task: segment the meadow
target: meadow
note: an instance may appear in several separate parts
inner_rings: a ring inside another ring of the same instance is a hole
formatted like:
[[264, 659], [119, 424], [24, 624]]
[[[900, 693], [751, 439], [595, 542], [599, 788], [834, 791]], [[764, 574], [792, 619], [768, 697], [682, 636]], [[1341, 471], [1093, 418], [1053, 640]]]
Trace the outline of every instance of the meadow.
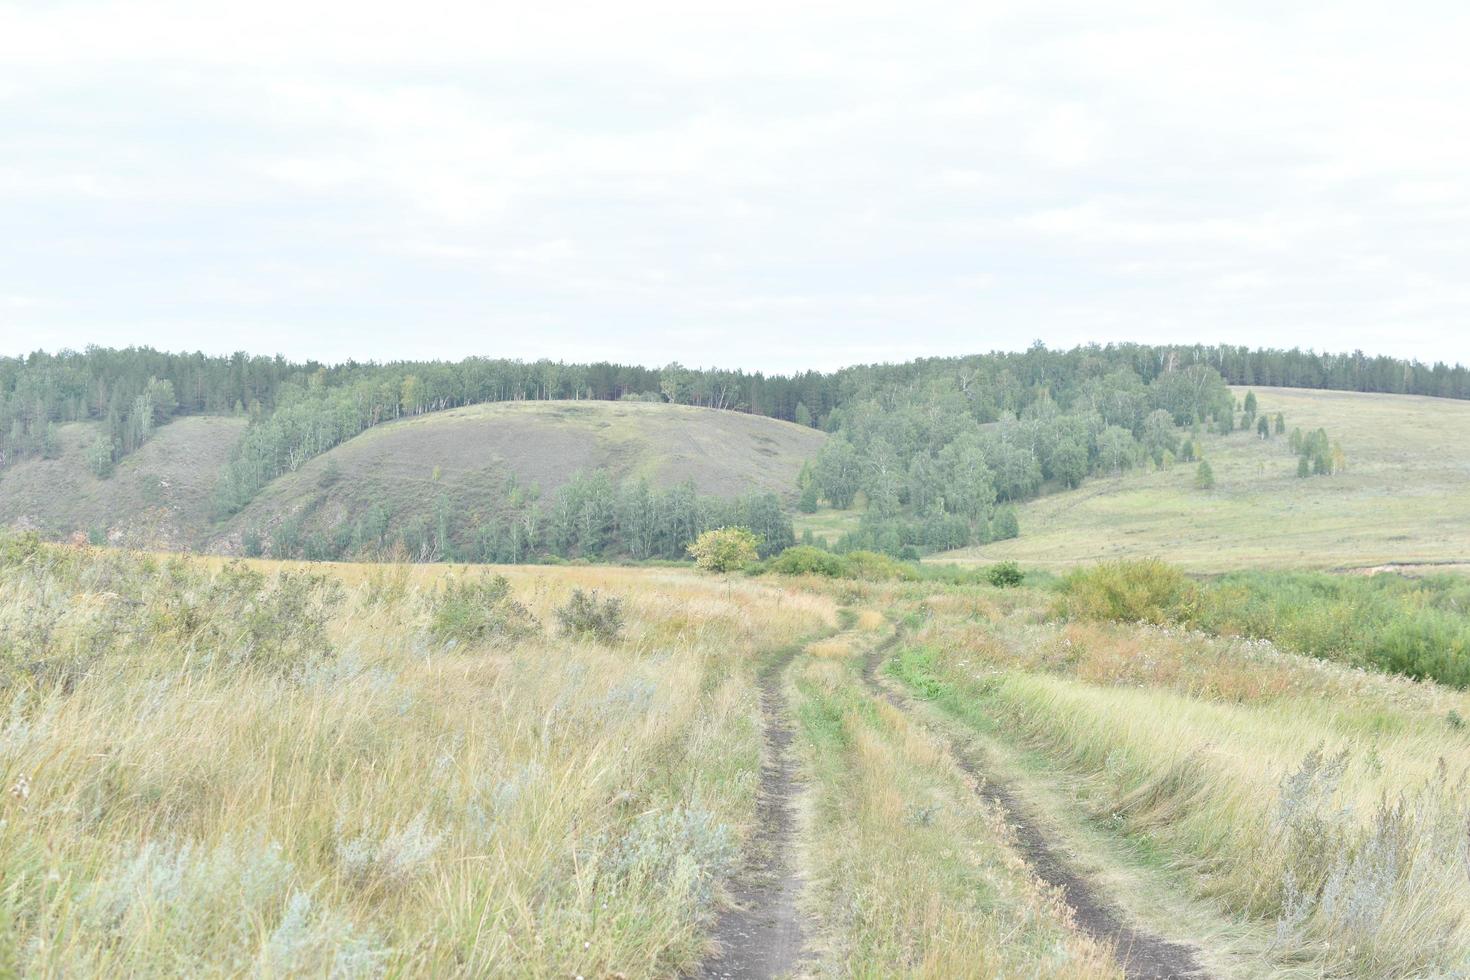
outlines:
[[0, 540], [0, 780], [0, 972], [34, 976], [1063, 976], [1395, 977], [1451, 974], [1470, 965], [1470, 855], [1467, 846], [1470, 693], [1348, 662], [1305, 656], [1264, 640], [1094, 617], [1065, 604], [1068, 579], [1001, 588], [983, 578], [707, 575], [680, 568], [308, 564], [189, 558], [60, 545], [12, 535]]
[[945, 554], [946, 559], [984, 562], [1006, 560], [1055, 569], [1113, 558], [1162, 557], [1193, 571], [1216, 572], [1264, 567], [1319, 569], [1364, 568], [1390, 564], [1461, 563], [1470, 550], [1470, 403], [1416, 396], [1279, 388], [1233, 389], [1240, 397], [1253, 390], [1265, 415], [1284, 414], [1288, 430], [1324, 428], [1344, 448], [1346, 469], [1327, 477], [1297, 478], [1297, 461], [1281, 435], [1262, 441], [1252, 432], [1202, 435], [1199, 449], [1214, 471], [1216, 487], [1207, 491], [1195, 487], [1196, 465], [1181, 462], [1162, 470], [1147, 468], [1115, 476], [1094, 476], [1077, 489], [1038, 498], [1019, 507], [1020, 538]]

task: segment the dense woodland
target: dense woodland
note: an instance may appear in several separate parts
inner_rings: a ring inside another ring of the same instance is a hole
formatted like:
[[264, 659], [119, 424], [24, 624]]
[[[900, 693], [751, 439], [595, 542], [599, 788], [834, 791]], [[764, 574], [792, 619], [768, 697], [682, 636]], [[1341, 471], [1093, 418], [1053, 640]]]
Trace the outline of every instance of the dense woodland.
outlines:
[[552, 558], [662, 560], [686, 559], [688, 544], [706, 530], [727, 526], [746, 526], [758, 537], [760, 557], [770, 556], [796, 543], [791, 518], [776, 493], [754, 493], [730, 499], [699, 495], [691, 482], [659, 490], [640, 479], [615, 484], [604, 471], [578, 472], [545, 500], [536, 487], [522, 488], [512, 481], [503, 486], [502, 506], [486, 514], [458, 511], [446, 496], [435, 497], [428, 508], [397, 515], [386, 503], [369, 504], [343, 520], [327, 525], [315, 522], [310, 505], [269, 529], [246, 528], [241, 548], [248, 555], [317, 560], [372, 559], [521, 563]]
[[[755, 413], [824, 429], [835, 437], [803, 475], [800, 507], [851, 506], [860, 496], [867, 502], [863, 526], [836, 545], [900, 553], [947, 549], [1017, 533], [1011, 504], [1049, 490], [1073, 487], [1090, 474], [1114, 473], [1191, 454], [1190, 430], [1227, 431], [1261, 421], [1239, 416], [1225, 384], [1278, 385], [1470, 398], [1470, 370], [1380, 357], [1232, 347], [1089, 346], [1054, 352], [1038, 344], [1028, 350], [781, 375], [702, 369], [469, 358], [459, 362], [293, 363], [281, 358], [162, 353], [148, 349], [101, 349], [0, 359], [0, 466], [59, 452], [57, 426], [84, 419], [102, 423], [86, 459], [101, 478], [175, 414], [244, 414], [252, 420], [219, 480], [215, 504], [221, 518], [240, 511], [267, 483], [374, 425], [401, 417], [477, 403], [508, 400], [637, 398]], [[553, 553], [600, 553], [601, 545], [559, 547], [550, 538], [540, 546]], [[506, 526], [526, 519], [527, 505], [507, 499]], [[1315, 443], [1305, 457], [1315, 472], [1332, 454]], [[480, 553], [519, 553], [521, 546], [478, 547]], [[611, 531], [623, 553], [640, 552]]]

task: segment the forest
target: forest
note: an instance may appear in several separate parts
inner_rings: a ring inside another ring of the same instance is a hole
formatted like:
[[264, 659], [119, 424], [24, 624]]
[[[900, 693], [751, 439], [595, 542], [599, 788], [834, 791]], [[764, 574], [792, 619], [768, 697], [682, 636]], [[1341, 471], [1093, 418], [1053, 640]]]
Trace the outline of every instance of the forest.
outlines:
[[[1378, 357], [1224, 346], [1169, 347], [1128, 344], [1049, 350], [1038, 343], [1027, 350], [779, 375], [726, 370], [470, 358], [461, 361], [319, 364], [235, 353], [229, 357], [96, 348], [0, 360], [0, 466], [58, 452], [57, 426], [86, 419], [103, 423], [87, 453], [88, 465], [99, 478], [176, 414], [236, 414], [251, 421], [218, 479], [213, 504], [220, 519], [238, 513], [266, 484], [369, 428], [394, 419], [484, 402], [539, 399], [639, 399], [753, 413], [823, 429], [833, 438], [801, 476], [799, 509], [864, 504], [862, 525], [832, 544], [839, 550], [868, 549], [909, 556], [1014, 536], [1018, 531], [1013, 504], [1046, 492], [1074, 487], [1091, 474], [1119, 474], [1137, 466], [1192, 460], [1199, 430], [1224, 432], [1260, 426], [1264, 438], [1282, 430], [1234, 401], [1227, 384], [1281, 385], [1470, 398], [1467, 369]], [[583, 519], [586, 534], [542, 534], [541, 527], [566, 501], [539, 503], [507, 490], [506, 505], [498, 515], [415, 518], [425, 527], [399, 543], [411, 553], [443, 555], [621, 554], [632, 557], [678, 556], [681, 547], [644, 544], [639, 532], [622, 533], [625, 521]], [[353, 553], [373, 538], [365, 512], [326, 540], [293, 539], [290, 526], [275, 529], [285, 552]], [[633, 489], [592, 487], [590, 513], [612, 514]], [[1316, 440], [1303, 454], [1303, 467], [1320, 474], [1331, 466], [1331, 452]]]

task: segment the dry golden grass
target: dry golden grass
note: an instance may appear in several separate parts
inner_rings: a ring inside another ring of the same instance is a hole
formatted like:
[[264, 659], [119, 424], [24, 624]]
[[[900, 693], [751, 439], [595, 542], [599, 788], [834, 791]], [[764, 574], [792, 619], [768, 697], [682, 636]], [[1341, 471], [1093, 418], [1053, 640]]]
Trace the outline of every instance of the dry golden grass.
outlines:
[[845, 659], [851, 656], [854, 651], [853, 644], [849, 640], [837, 637], [816, 641], [806, 646], [805, 651], [808, 655], [820, 659]]
[[1461, 964], [1470, 953], [1470, 884], [1465, 872], [1465, 828], [1470, 809], [1470, 737], [1459, 720], [1470, 708], [1470, 695], [1428, 683], [1369, 673], [1284, 653], [1266, 643], [1206, 637], [1163, 628], [1045, 623], [1022, 610], [994, 622], [932, 616], [915, 635], [898, 668], [907, 681], [989, 736], [1026, 746], [1086, 780], [1092, 812], [1175, 867], [1189, 867], [1197, 890], [1246, 920], [1277, 924], [1278, 940], [1269, 956], [1280, 965], [1298, 961], [1329, 975], [1392, 977], [1432, 974]]
[[[429, 640], [424, 628], [440, 580], [482, 570], [321, 567], [347, 584], [346, 597], [327, 624], [331, 653], [279, 671], [229, 665], [218, 650], [150, 632], [175, 595], [154, 595], [156, 576], [126, 563], [74, 554], [63, 568], [30, 563], [0, 570], [0, 633], [56, 614], [46, 627], [73, 652], [104, 643], [82, 677], [64, 685], [13, 673], [8, 721], [0, 720], [0, 778], [22, 789], [0, 802], [0, 869], [7, 895], [0, 923], [1, 966], [28, 975], [668, 975], [699, 959], [719, 886], [749, 828], [761, 741], [753, 678], [757, 661], [773, 640], [819, 632], [836, 619], [830, 599], [785, 594], [758, 582], [622, 569], [519, 569], [510, 573], [515, 593], [543, 622], [574, 585], [626, 596], [627, 638], [617, 646], [558, 640], [546, 633], [509, 647], [443, 646]], [[130, 602], [144, 603], [125, 636], [95, 630], [98, 607], [132, 616]], [[174, 579], [180, 594], [206, 595], [208, 579]], [[288, 570], [264, 564], [267, 584]]]
[[814, 885], [808, 908], [821, 927], [822, 971], [843, 976], [990, 977], [1039, 976], [1070, 978], [1120, 977], [1109, 951], [1076, 930], [1065, 904], [1037, 881], [1017, 852], [1012, 832], [1000, 814], [977, 798], [940, 745], [912, 725], [901, 711], [866, 694], [850, 665], [813, 658], [796, 665], [796, 679], [802, 746], [813, 781], [808, 802], [807, 850]]

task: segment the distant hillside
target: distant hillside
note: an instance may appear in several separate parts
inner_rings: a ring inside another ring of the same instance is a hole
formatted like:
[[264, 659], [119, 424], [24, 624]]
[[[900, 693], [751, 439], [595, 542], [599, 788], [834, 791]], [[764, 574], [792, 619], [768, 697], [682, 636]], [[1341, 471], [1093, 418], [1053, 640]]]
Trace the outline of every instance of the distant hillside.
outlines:
[[1261, 413], [1284, 413], [1288, 429], [1322, 427], [1343, 447], [1347, 466], [1342, 473], [1300, 479], [1285, 436], [1263, 441], [1250, 432], [1204, 436], [1201, 449], [1213, 468], [1217, 488], [1206, 492], [1195, 487], [1196, 465], [1178, 462], [1165, 471], [1136, 471], [1120, 477], [1097, 477], [1077, 489], [1037, 499], [1020, 507], [1020, 538], [948, 553], [941, 558], [988, 561], [1006, 559], [1053, 567], [1126, 556], [1161, 556], [1196, 570], [1215, 571], [1247, 566], [1322, 568], [1465, 561], [1470, 558], [1470, 404], [1418, 396], [1254, 387]]
[[112, 477], [99, 480], [89, 469], [84, 455], [101, 429], [101, 423], [76, 422], [57, 427], [60, 455], [55, 459], [29, 458], [0, 470], [0, 524], [36, 529], [51, 537], [63, 537], [79, 531], [95, 540], [130, 547], [184, 549], [196, 546], [210, 519], [210, 498], [217, 476], [244, 428], [244, 418], [193, 416], [179, 418], [161, 427], [136, 452], [120, 460]]
[[656, 489], [692, 481], [699, 494], [728, 498], [762, 489], [791, 496], [801, 464], [819, 450], [826, 436], [813, 429], [754, 415], [658, 403], [577, 401], [528, 401], [494, 403], [431, 413], [375, 427], [271, 483], [248, 507], [210, 535], [208, 550], [237, 551], [246, 528], [267, 533], [286, 517], [304, 517], [303, 531], [334, 526], [375, 506], [387, 505], [395, 525], [421, 516], [444, 499], [460, 523], [499, 511], [511, 486], [546, 500], [576, 472], [604, 471], [614, 482], [644, 478]]
[[80, 532], [96, 540], [136, 547], [239, 552], [244, 528], [267, 532], [285, 518], [298, 518], [306, 530], [333, 525], [385, 504], [395, 525], [419, 519], [446, 502], [458, 519], [495, 512], [511, 485], [545, 501], [576, 472], [602, 471], [615, 482], [644, 477], [656, 489], [691, 481], [701, 495], [726, 498], [765, 489], [790, 497], [803, 462], [817, 452], [827, 437], [817, 430], [759, 416], [687, 406], [635, 402], [541, 401], [494, 403], [427, 414], [377, 426], [269, 484], [244, 512], [221, 524], [212, 523], [211, 497], [216, 479], [246, 424], [239, 418], [194, 416], [174, 419], [119, 464], [112, 479], [98, 479], [86, 468], [85, 449], [96, 438], [97, 423], [70, 423], [58, 427], [59, 458], [30, 458], [0, 471], [0, 524], [36, 528], [55, 538]]

